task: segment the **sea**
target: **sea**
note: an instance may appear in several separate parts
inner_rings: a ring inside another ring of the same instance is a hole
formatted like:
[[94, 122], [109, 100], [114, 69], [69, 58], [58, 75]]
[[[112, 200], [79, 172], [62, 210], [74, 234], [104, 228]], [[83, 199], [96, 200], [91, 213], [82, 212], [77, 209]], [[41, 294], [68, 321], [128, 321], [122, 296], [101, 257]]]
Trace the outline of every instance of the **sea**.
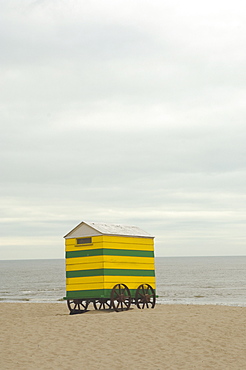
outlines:
[[[157, 293], [157, 303], [164, 304], [205, 304], [235, 306], [246, 307], [246, 256], [228, 257], [156, 257], [155, 261], [156, 267]], [[64, 302], [63, 298], [65, 295], [65, 261], [62, 259], [44, 259], [42, 260], [0, 260], [0, 301], [5, 302], [45, 302], [49, 303]]]

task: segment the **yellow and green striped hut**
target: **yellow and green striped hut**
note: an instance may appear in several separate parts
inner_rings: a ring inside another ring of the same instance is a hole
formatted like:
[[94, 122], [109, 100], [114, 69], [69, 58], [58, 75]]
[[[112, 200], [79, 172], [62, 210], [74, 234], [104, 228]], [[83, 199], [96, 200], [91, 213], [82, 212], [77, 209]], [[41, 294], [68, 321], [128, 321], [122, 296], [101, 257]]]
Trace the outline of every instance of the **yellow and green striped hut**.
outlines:
[[66, 299], [71, 314], [84, 312], [87, 310], [89, 303], [93, 303], [95, 309], [102, 309], [111, 308], [118, 312], [130, 308], [131, 303], [135, 303], [138, 308], [153, 308], [155, 305], [155, 275], [154, 252], [154, 237], [137, 227], [115, 224], [88, 222], [83, 221], [68, 233], [64, 236], [65, 240], [66, 256]]

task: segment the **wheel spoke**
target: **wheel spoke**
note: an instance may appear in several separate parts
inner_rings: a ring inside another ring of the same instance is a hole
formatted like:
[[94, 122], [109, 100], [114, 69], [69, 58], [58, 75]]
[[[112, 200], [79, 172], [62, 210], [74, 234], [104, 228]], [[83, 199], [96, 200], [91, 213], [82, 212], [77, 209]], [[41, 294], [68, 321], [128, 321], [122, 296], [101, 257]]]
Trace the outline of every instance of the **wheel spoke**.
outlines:
[[130, 305], [130, 300], [126, 300], [124, 303], [126, 307], [129, 307]]
[[114, 294], [116, 295], [115, 299], [117, 299], [120, 295], [117, 290], [116, 292], [115, 290]]
[[148, 284], [141, 284], [136, 291], [135, 300], [135, 304], [136, 304], [138, 308], [144, 309], [145, 307], [148, 308], [154, 308], [155, 304], [155, 293], [152, 287]]
[[125, 284], [116, 284], [112, 290], [111, 293], [111, 298], [109, 303], [105, 303], [107, 304], [109, 308], [113, 308], [116, 312], [123, 311], [124, 307], [127, 307], [124, 309], [129, 309], [131, 303], [130, 292], [128, 288]]
[[67, 300], [67, 305], [69, 309], [70, 313], [71, 314], [82, 313], [86, 311], [89, 303], [89, 301], [80, 299], [75, 299], [73, 300]]
[[107, 299], [105, 299], [101, 298], [103, 299], [98, 299], [93, 301], [93, 303], [95, 310], [102, 310], [109, 309], [111, 307], [110, 304], [109, 304]]

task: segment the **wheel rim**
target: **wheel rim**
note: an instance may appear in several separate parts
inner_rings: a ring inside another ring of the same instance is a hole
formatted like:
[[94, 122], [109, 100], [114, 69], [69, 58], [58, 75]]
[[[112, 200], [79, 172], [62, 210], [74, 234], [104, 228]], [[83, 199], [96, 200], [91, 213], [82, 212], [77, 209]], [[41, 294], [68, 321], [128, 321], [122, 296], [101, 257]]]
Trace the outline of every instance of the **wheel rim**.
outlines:
[[155, 307], [156, 299], [155, 293], [153, 288], [148, 284], [143, 284], [139, 286], [136, 292], [135, 302], [138, 308], [140, 309], [149, 308], [153, 308]]
[[75, 314], [82, 313], [86, 311], [87, 311], [88, 305], [89, 305], [89, 301], [80, 299], [75, 299], [73, 300], [67, 300], [67, 304], [70, 312], [70, 314]]
[[109, 309], [111, 308], [111, 304], [109, 300], [105, 299], [98, 299], [94, 301], [93, 302], [93, 303], [95, 310], [104, 310]]
[[125, 284], [119, 284], [115, 285], [111, 292], [111, 307], [117, 312], [125, 310], [129, 310], [131, 303], [131, 297], [130, 292], [128, 288]]

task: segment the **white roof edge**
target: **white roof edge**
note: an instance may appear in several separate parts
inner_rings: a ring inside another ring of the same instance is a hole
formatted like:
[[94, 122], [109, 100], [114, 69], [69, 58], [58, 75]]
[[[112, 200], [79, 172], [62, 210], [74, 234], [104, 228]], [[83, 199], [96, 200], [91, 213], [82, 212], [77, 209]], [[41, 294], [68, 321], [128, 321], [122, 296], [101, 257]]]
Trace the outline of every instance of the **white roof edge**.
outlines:
[[[82, 221], [74, 228], [68, 233], [63, 237], [65, 238], [69, 238], [70, 233], [71, 234], [77, 229], [84, 224], [90, 227], [97, 232], [98, 232], [102, 235], [121, 236], [135, 237], [152, 238], [152, 239], [155, 237], [141, 229], [135, 226], [133, 226], [117, 224], [101, 223], [97, 222], [88, 222]], [[72, 234], [70, 238], [73, 238]]]
[[65, 238], [71, 233], [77, 229], [83, 222], [84, 221], [81, 222], [76, 226], [69, 232], [65, 235], [62, 237]]
[[81, 222], [76, 226], [68, 233], [64, 236], [64, 238], [68, 236], [68, 235], [72, 233], [81, 226], [83, 225], [81, 224], [83, 224], [87, 225], [91, 227], [96, 231], [99, 231], [97, 230], [88, 223], [88, 222], [83, 221]]

